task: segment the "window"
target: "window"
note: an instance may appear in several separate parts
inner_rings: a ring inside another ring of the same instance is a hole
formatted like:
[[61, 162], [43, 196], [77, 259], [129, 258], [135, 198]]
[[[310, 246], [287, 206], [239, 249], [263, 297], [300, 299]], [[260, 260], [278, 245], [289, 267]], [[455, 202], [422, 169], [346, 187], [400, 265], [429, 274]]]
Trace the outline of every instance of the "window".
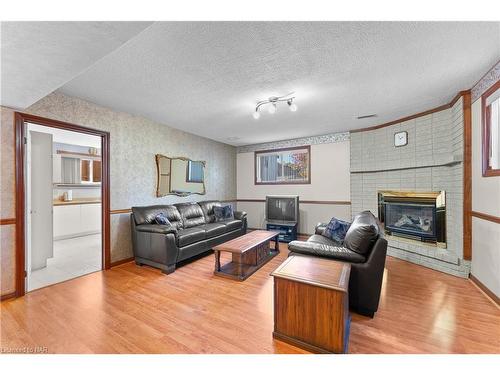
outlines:
[[255, 152], [255, 184], [310, 184], [310, 146], [299, 147]]
[[484, 177], [495, 176], [500, 176], [500, 81], [499, 81], [485, 92], [482, 97], [482, 118], [483, 122], [482, 137], [482, 146], [483, 150], [482, 161], [482, 171]]

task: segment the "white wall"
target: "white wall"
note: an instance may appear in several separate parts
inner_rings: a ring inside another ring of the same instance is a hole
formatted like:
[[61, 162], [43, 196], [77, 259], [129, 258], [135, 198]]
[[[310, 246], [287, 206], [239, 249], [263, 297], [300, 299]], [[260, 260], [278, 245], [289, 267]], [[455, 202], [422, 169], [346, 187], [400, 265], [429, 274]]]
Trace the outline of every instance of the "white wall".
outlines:
[[[483, 284], [494, 293], [500, 297], [500, 224], [473, 217], [472, 226], [472, 264], [471, 273]], [[486, 177], [482, 177], [481, 154], [481, 99], [477, 99], [472, 105], [472, 209], [473, 211], [500, 217], [500, 176]]]
[[481, 128], [482, 124], [481, 105], [481, 99], [477, 99], [472, 105], [472, 201], [473, 211], [489, 214], [489, 215], [500, 216], [500, 176], [482, 177], [482, 137]]
[[[237, 153], [237, 199], [265, 199], [266, 195], [300, 195], [300, 200], [313, 201], [350, 201], [350, 159], [349, 141], [311, 145], [311, 184], [289, 185], [254, 185], [254, 152]], [[313, 233], [315, 225], [319, 222], [329, 221], [334, 216], [347, 220], [351, 218], [350, 205], [314, 204], [300, 204], [300, 218], [299, 233]], [[238, 202], [238, 210], [248, 211], [249, 228], [263, 228], [265, 224], [265, 204], [261, 202]]]

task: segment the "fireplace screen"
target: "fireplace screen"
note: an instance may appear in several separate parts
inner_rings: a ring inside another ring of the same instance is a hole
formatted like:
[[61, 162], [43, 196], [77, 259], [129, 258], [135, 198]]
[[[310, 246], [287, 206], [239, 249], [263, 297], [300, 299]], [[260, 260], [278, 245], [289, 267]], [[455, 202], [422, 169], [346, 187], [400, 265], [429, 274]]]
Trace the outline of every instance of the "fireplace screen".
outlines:
[[403, 233], [419, 237], [426, 237], [434, 240], [436, 236], [435, 229], [435, 205], [398, 203], [393, 203], [385, 202], [385, 228], [391, 231]]
[[378, 213], [380, 221], [384, 224], [385, 232], [391, 235], [404, 237], [416, 240], [435, 243], [439, 247], [446, 248], [446, 207], [445, 192], [409, 192], [387, 191], [378, 191]]

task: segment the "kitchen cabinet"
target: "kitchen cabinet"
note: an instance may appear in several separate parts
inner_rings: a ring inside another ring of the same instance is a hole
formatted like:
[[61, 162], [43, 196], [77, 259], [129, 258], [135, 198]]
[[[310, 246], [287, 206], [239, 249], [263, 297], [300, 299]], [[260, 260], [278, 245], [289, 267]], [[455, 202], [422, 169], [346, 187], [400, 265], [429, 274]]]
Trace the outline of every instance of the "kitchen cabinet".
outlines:
[[102, 163], [100, 160], [94, 160], [92, 164], [92, 170], [93, 182], [101, 182]]
[[53, 220], [54, 240], [76, 237], [101, 232], [101, 203], [93, 203], [91, 204], [79, 204], [61, 205], [53, 206]]
[[100, 156], [72, 153], [59, 150], [57, 153], [53, 154], [53, 183], [58, 184], [82, 184], [80, 185], [98, 184], [101, 182], [102, 166], [102, 161]]
[[81, 207], [80, 215], [81, 221], [81, 232], [101, 232], [101, 204], [83, 204], [85, 205], [80, 205]]
[[82, 159], [80, 162], [81, 164], [81, 181], [84, 182], [91, 182], [91, 160]]

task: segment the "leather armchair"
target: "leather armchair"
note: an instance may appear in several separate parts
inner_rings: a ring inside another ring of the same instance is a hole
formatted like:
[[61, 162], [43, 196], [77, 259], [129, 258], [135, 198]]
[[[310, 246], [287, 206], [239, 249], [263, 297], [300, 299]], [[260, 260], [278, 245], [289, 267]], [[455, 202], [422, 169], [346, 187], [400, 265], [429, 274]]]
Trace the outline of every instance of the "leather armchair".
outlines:
[[387, 248], [387, 242], [383, 237], [376, 218], [367, 210], [355, 216], [343, 243], [338, 243], [322, 235], [327, 224], [321, 223], [316, 226], [315, 233], [306, 241], [293, 241], [288, 244], [290, 255], [309, 256], [317, 256], [351, 263], [351, 269], [349, 285], [349, 304], [351, 309], [363, 315], [373, 317], [378, 308], [383, 277]]

